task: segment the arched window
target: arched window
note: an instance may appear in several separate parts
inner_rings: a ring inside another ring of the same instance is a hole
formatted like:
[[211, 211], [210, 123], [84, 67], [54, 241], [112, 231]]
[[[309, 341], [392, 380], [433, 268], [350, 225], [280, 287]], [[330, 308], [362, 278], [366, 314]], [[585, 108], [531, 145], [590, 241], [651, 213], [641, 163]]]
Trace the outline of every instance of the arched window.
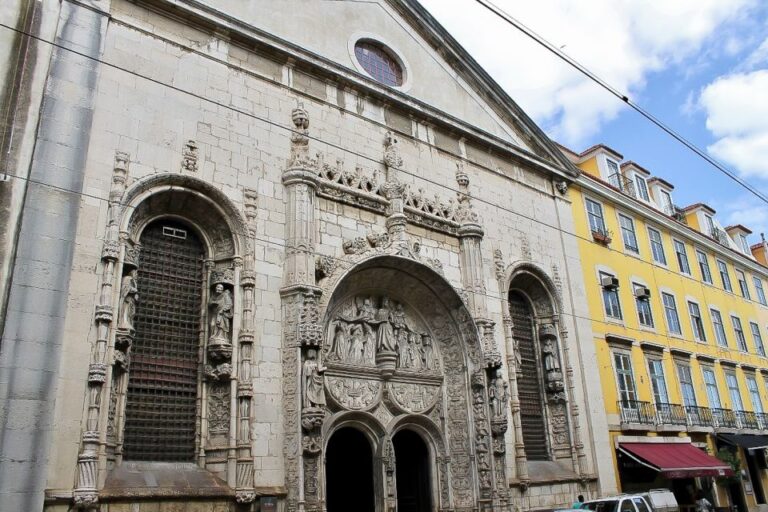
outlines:
[[509, 294], [509, 305], [513, 328], [513, 334], [520, 357], [520, 364], [517, 370], [518, 393], [520, 404], [520, 416], [526, 455], [528, 460], [534, 461], [549, 460], [547, 445], [547, 431], [544, 415], [545, 404], [541, 388], [540, 365], [537, 359], [533, 311], [526, 297], [512, 290]]
[[204, 284], [204, 245], [188, 225], [177, 221], [159, 220], [146, 227], [141, 236], [141, 258], [136, 277], [138, 297], [133, 325], [135, 336], [132, 348], [126, 402], [123, 454], [124, 460], [194, 462], [195, 454], [202, 304]]

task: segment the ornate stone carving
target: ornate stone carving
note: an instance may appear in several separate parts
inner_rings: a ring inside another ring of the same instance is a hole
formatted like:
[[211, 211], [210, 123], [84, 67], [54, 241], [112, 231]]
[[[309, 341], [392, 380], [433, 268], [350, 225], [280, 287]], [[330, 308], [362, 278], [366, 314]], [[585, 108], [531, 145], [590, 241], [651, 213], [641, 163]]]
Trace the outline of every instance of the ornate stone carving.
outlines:
[[232, 286], [234, 283], [234, 268], [219, 268], [212, 271], [211, 274], [211, 284], [214, 285], [218, 284]]
[[345, 254], [360, 254], [369, 250], [369, 246], [365, 239], [361, 237], [358, 237], [351, 240], [344, 240], [342, 246], [343, 250]]
[[393, 382], [388, 383], [389, 396], [396, 407], [404, 412], [411, 413], [422, 414], [427, 412], [435, 405], [440, 394], [440, 386], [413, 383]]
[[138, 268], [140, 260], [140, 254], [141, 248], [140, 244], [136, 243], [134, 244], [127, 241], [124, 245], [125, 250], [124, 255], [124, 267], [131, 268]]
[[532, 257], [530, 244], [527, 235], [521, 233], [520, 238], [520, 246], [521, 258], [526, 261], [532, 261]]
[[503, 379], [501, 369], [497, 369], [494, 373], [489, 389], [489, 400], [492, 417], [493, 420], [503, 419], [506, 424], [507, 411], [507, 407], [509, 396], [508, 384]]
[[494, 251], [494, 265], [495, 275], [498, 281], [502, 282], [504, 280], [506, 273], [506, 265], [502, 251], [499, 249], [494, 250]]
[[566, 195], [568, 188], [568, 183], [563, 180], [555, 182], [555, 186], [556, 190], [562, 195]]
[[340, 407], [351, 410], [363, 410], [371, 408], [380, 399], [381, 389], [381, 382], [378, 381], [348, 377], [335, 376], [331, 377], [326, 377], [326, 388], [334, 402]]
[[563, 376], [559, 360], [557, 344], [557, 336], [554, 324], [547, 323], [541, 325], [539, 331], [539, 336], [548, 392], [555, 393], [562, 391], [564, 388]]
[[317, 302], [318, 298], [318, 293], [312, 289], [302, 295], [303, 300], [299, 313], [298, 340], [301, 346], [321, 347], [323, 340], [323, 331], [320, 322], [318, 306]]
[[326, 368], [320, 365], [317, 359], [317, 353], [315, 349], [308, 349], [305, 360], [303, 364], [303, 408], [323, 408], [326, 404], [325, 393], [323, 387], [323, 374]]
[[231, 341], [231, 321], [233, 317], [233, 302], [231, 290], [225, 288], [221, 282], [217, 282], [208, 302], [209, 320], [209, 337], [207, 347], [207, 354], [210, 364], [206, 365], [205, 372], [207, 377], [215, 380], [227, 378], [233, 373], [230, 363], [233, 347]]
[[110, 323], [113, 318], [113, 311], [111, 306], [107, 305], [97, 305], [95, 309], [95, 318], [96, 322]]
[[208, 427], [210, 432], [214, 434], [220, 434], [229, 432], [230, 416], [230, 388], [228, 382], [212, 384], [209, 388], [208, 413]]
[[89, 383], [103, 383], [106, 379], [107, 365], [100, 363], [91, 363], [89, 368], [88, 379]]
[[389, 246], [390, 242], [388, 233], [368, 233], [367, 238], [368, 242], [372, 248], [384, 248]]
[[193, 140], [188, 140], [184, 145], [182, 152], [182, 158], [181, 167], [182, 171], [197, 172], [198, 168], [198, 153], [199, 149], [197, 143]]
[[393, 301], [388, 297], [357, 296], [338, 307], [332, 318], [328, 334], [329, 344], [326, 350], [326, 356], [329, 361], [337, 361], [345, 364], [361, 366], [376, 366], [388, 372], [396, 368], [415, 371], [436, 370], [437, 356], [432, 338], [416, 320], [407, 314], [402, 304]]
[[256, 494], [255, 490], [236, 490], [236, 499], [237, 503], [242, 504], [249, 504], [253, 502], [256, 498]]
[[136, 308], [139, 298], [138, 289], [136, 281], [136, 270], [131, 271], [122, 278], [120, 293], [120, 308], [118, 324], [117, 325], [118, 329], [128, 332], [134, 332], [133, 318], [135, 317]]
[[315, 275], [317, 280], [327, 277], [331, 275], [335, 269], [337, 265], [337, 259], [331, 256], [317, 256], [315, 263]]
[[403, 160], [399, 152], [399, 139], [395, 133], [391, 131], [386, 131], [384, 143], [385, 148], [383, 160], [387, 168], [401, 168], [403, 165]]
[[120, 245], [118, 241], [110, 240], [106, 240], [103, 247], [102, 252], [102, 259], [115, 261], [119, 258]]
[[249, 226], [253, 226], [257, 218], [257, 209], [258, 193], [256, 190], [248, 188], [243, 188], [243, 201], [246, 220]]

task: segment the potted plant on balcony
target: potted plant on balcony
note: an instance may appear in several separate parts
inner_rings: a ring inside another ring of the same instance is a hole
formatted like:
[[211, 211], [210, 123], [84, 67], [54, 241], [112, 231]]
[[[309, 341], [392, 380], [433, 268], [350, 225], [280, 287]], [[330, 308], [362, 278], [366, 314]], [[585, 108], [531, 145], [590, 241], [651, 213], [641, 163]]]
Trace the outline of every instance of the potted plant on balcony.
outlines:
[[592, 229], [592, 234], [593, 238], [596, 242], [606, 246], [610, 244], [612, 240], [612, 233], [610, 230], [603, 228]]

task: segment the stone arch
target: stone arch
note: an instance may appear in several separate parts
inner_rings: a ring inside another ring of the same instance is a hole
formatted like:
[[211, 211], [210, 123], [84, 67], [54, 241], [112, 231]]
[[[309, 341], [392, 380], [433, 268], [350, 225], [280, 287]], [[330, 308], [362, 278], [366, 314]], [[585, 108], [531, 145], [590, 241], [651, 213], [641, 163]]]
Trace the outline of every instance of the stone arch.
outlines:
[[558, 289], [554, 281], [541, 266], [532, 262], [520, 262], [508, 267], [505, 273], [503, 293], [507, 294], [511, 290], [515, 289], [526, 295], [531, 303], [537, 317], [556, 317], [562, 310], [562, 305]]
[[374, 453], [380, 453], [382, 441], [386, 434], [386, 429], [375, 416], [367, 412], [359, 411], [344, 411], [335, 414], [326, 420], [323, 425], [322, 432], [325, 446], [335, 431], [345, 427], [351, 427], [356, 428], [362, 432], [368, 439], [371, 444]]
[[[392, 436], [403, 427], [415, 430], [429, 448], [434, 475], [435, 502], [442, 508], [471, 506], [478, 498], [477, 487], [483, 496], [493, 496], [491, 468], [478, 469], [474, 455], [476, 448], [487, 451], [490, 441], [487, 407], [486, 372], [481, 353], [479, 332], [465, 303], [444, 277], [416, 257], [408, 257], [372, 250], [368, 253], [349, 255], [321, 284], [323, 293], [317, 305], [319, 322], [326, 334], [321, 352], [326, 370], [324, 382], [330, 409], [354, 409], [341, 414], [335, 411], [322, 433], [325, 443], [336, 426], [345, 421], [370, 424], [375, 416], [385, 425], [380, 454], [384, 463], [383, 481], [384, 499], [389, 501], [394, 495], [391, 485], [394, 466], [389, 467]], [[376, 360], [356, 360], [339, 357], [338, 345], [354, 338], [356, 344], [361, 337], [376, 341]], [[393, 328], [393, 338], [397, 338], [397, 362], [382, 361], [382, 313]], [[422, 355], [423, 368], [414, 368], [403, 363], [407, 353], [399, 350], [410, 344], [418, 346], [417, 353], [423, 354], [426, 346], [434, 348], [435, 365], [426, 364]], [[364, 398], [345, 401], [344, 397], [354, 394]], [[397, 311], [402, 315], [402, 322], [389, 314]], [[447, 452], [453, 453], [449, 467]]]
[[133, 243], [137, 242], [144, 227], [154, 220], [161, 217], [180, 218], [194, 225], [209, 246], [211, 259], [218, 260], [244, 256], [247, 232], [245, 219], [239, 210], [225, 194], [212, 185], [194, 177], [176, 174], [156, 174], [138, 180], [127, 189], [122, 200], [122, 215], [119, 222], [119, 229], [123, 236]]

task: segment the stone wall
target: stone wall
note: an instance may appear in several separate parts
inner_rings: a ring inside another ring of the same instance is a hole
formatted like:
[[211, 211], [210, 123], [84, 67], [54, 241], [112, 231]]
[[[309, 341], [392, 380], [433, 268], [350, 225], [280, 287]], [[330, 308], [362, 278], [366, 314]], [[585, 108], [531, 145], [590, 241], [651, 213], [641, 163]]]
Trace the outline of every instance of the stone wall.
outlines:
[[[71, 259], [52, 246], [42, 253], [66, 266], [59, 275], [73, 275], [59, 283], [47, 304], [60, 320], [61, 362], [45, 367], [52, 377], [51, 394], [55, 388], [55, 419], [46, 487], [50, 496], [66, 496], [75, 478], [86, 393], [89, 353], [96, 340], [92, 314], [98, 302], [101, 245], [105, 235], [112, 168], [117, 150], [129, 154], [129, 185], [149, 176], [167, 173], [194, 176], [214, 186], [241, 210], [253, 215], [254, 303], [253, 399], [251, 436], [256, 489], [284, 486], [280, 289], [282, 284], [287, 213], [281, 175], [290, 154], [291, 112], [301, 102], [311, 119], [310, 154], [321, 153], [323, 163], [373, 179], [384, 175], [383, 151], [387, 131], [398, 130], [403, 164], [397, 177], [435, 205], [454, 206], [457, 200], [457, 163], [464, 159], [473, 208], [485, 233], [480, 246], [483, 272], [481, 278], [489, 320], [495, 322], [495, 340], [503, 362], [509, 360], [504, 341], [503, 290], [495, 268], [508, 269], [523, 261], [534, 264], [560, 286], [563, 308], [558, 322], [567, 331], [573, 377], [572, 402], [578, 405], [585, 464], [581, 471], [585, 482], [598, 474], [594, 450], [608, 447], [602, 411], [581, 274], [567, 195], [554, 188], [563, 178], [545, 174], [539, 161], [504, 157], [502, 152], [435, 128], [427, 112], [412, 104], [409, 111], [364, 95], [363, 89], [342, 88], [289, 64], [276, 54], [256, 53], [221, 33], [215, 34], [121, 0], [112, 2], [110, 23], [92, 11], [89, 27], [100, 27], [94, 49], [103, 61], [98, 76], [77, 75], [87, 81], [80, 97], [93, 96], [93, 102], [74, 110], [87, 116], [91, 131], [82, 130], [82, 120], [69, 116], [59, 124], [61, 134], [77, 134], [84, 139], [71, 141], [84, 161], [71, 162], [74, 182], [65, 184], [88, 195], [61, 197], [55, 211], [68, 212], [58, 220], [57, 242], [72, 252]], [[384, 213], [320, 196], [317, 206], [317, 255], [342, 258], [344, 241], [385, 229]], [[459, 241], [455, 234], [410, 223], [407, 228], [409, 236], [421, 243], [422, 256], [439, 261], [450, 285], [463, 289]], [[558, 483], [552, 486], [531, 486], [520, 502], [523, 509], [571, 503], [578, 485]], [[515, 481], [514, 429], [507, 431], [507, 476]], [[52, 76], [48, 87], [53, 98], [70, 96], [70, 86]], [[615, 488], [611, 472], [599, 474], [606, 490]], [[51, 181], [57, 174], [47, 169], [40, 178]], [[27, 232], [21, 243], [36, 238]], [[51, 108], [64, 105], [61, 101], [51, 102]], [[61, 59], [75, 58], [62, 52]]]

